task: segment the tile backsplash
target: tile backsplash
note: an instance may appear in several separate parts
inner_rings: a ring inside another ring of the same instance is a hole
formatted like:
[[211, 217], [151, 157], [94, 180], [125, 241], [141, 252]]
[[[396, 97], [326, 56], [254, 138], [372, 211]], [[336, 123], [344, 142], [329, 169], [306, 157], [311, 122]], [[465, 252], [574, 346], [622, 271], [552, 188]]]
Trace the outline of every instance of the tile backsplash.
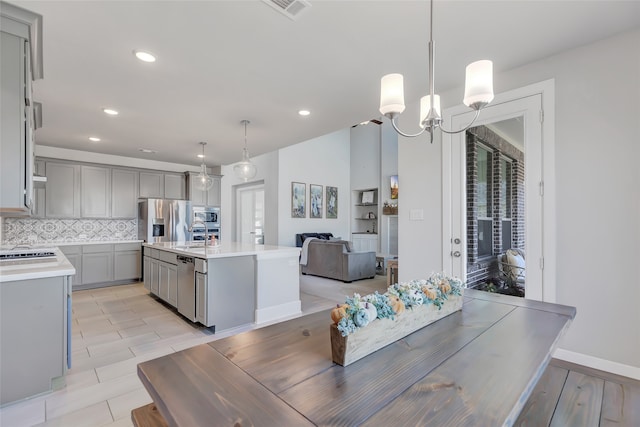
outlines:
[[20, 243], [29, 244], [86, 241], [133, 240], [137, 240], [137, 219], [58, 219], [20, 218], [5, 218], [2, 222], [2, 244], [16, 244]]

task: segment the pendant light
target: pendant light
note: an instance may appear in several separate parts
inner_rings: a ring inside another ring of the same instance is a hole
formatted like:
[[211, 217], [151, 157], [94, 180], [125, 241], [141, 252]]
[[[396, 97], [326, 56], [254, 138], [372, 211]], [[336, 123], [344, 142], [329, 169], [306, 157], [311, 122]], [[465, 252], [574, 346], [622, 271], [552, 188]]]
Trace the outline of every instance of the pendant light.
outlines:
[[238, 162], [234, 167], [234, 172], [237, 177], [245, 182], [255, 177], [257, 173], [257, 168], [251, 161], [249, 157], [249, 153], [247, 147], [247, 125], [251, 122], [248, 120], [242, 120], [241, 122], [244, 126], [244, 140], [245, 144], [243, 150], [242, 157], [242, 161]]
[[459, 130], [448, 130], [443, 128], [440, 107], [440, 97], [435, 92], [434, 78], [435, 68], [435, 44], [433, 40], [433, 0], [430, 1], [430, 40], [428, 45], [429, 49], [429, 94], [422, 98], [420, 104], [420, 120], [419, 124], [421, 131], [415, 134], [408, 134], [401, 131], [396, 124], [397, 117], [405, 110], [403, 83], [403, 76], [399, 74], [388, 74], [381, 79], [381, 93], [380, 112], [391, 120], [392, 125], [398, 134], [407, 137], [415, 137], [427, 131], [431, 136], [431, 142], [433, 142], [433, 134], [438, 127], [442, 132], [451, 134], [465, 131], [472, 126], [478, 117], [480, 110], [490, 103], [494, 99], [493, 88], [493, 63], [489, 60], [482, 60], [471, 63], [466, 68], [465, 94], [463, 102], [476, 113], [470, 124]]
[[205, 159], [204, 149], [207, 144], [206, 142], [198, 142], [202, 147], [202, 161], [200, 173], [196, 177], [196, 185], [199, 190], [204, 191], [208, 191], [213, 185], [213, 178], [207, 174]]

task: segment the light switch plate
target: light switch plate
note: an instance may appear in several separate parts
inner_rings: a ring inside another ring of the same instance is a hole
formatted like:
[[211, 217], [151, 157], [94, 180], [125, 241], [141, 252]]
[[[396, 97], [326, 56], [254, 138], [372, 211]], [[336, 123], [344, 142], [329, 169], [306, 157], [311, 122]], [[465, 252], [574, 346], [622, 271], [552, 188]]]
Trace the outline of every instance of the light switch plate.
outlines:
[[423, 209], [411, 209], [410, 211], [410, 215], [409, 219], [412, 220], [416, 221], [417, 220], [424, 220], [424, 213]]

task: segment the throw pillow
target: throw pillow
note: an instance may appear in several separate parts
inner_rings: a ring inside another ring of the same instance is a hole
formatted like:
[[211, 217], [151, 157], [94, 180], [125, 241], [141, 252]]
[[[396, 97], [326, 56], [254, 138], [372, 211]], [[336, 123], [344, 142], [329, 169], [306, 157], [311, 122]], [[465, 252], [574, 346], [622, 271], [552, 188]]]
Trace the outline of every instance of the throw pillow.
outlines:
[[525, 261], [523, 257], [517, 251], [513, 250], [507, 250], [506, 253], [507, 263], [512, 266], [518, 268], [511, 268], [509, 273], [510, 273], [512, 280], [516, 281], [518, 279], [525, 279]]

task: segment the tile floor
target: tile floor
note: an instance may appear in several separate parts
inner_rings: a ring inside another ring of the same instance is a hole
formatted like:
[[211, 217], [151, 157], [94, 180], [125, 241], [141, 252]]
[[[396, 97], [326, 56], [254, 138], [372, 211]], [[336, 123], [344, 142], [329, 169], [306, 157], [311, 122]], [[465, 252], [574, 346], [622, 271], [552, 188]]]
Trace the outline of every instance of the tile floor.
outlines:
[[[152, 401], [137, 376], [136, 369], [138, 363], [255, 328], [257, 325], [248, 325], [212, 334], [208, 329], [192, 324], [180, 317], [170, 308], [149, 295], [141, 283], [73, 292], [72, 368], [65, 377], [66, 386], [56, 391], [0, 408], [0, 427], [50, 426], [95, 427], [102, 426], [119, 427], [132, 426], [130, 411]], [[386, 290], [386, 276], [381, 276], [348, 284], [312, 276], [301, 275], [302, 315], [329, 308], [356, 292], [363, 294]]]

